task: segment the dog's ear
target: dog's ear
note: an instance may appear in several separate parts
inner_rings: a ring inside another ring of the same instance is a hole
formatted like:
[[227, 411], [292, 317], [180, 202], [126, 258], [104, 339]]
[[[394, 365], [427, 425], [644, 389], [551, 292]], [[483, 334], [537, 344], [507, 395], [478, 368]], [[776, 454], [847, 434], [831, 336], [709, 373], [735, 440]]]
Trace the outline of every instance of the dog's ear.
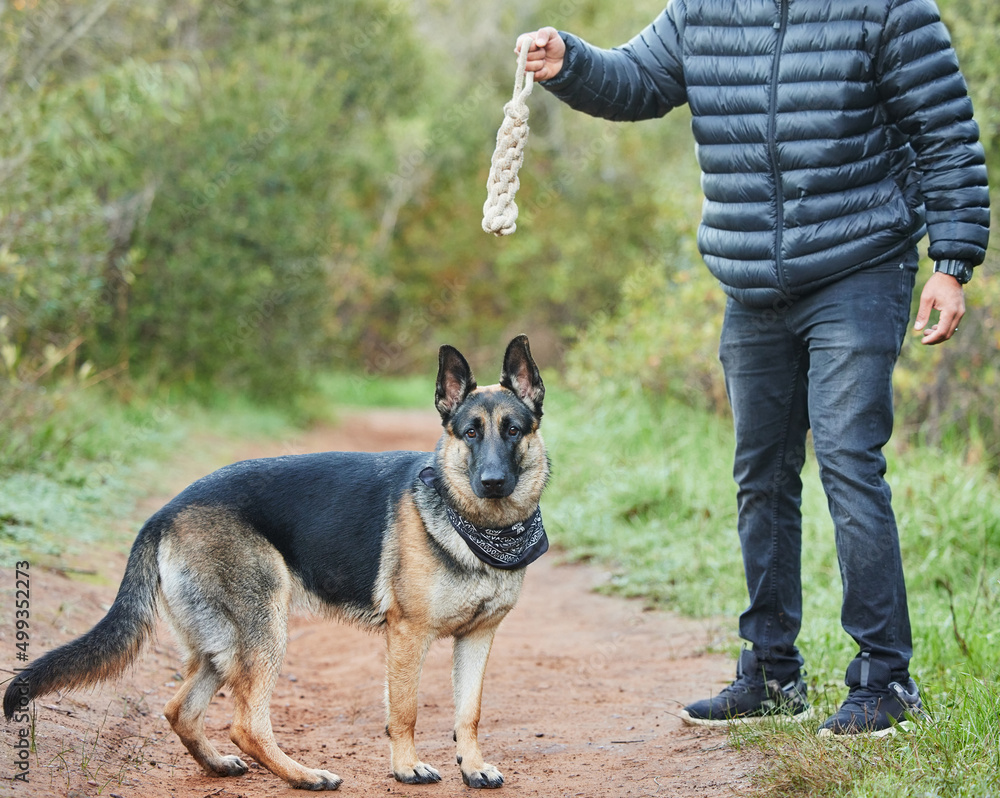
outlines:
[[435, 403], [444, 423], [448, 422], [455, 410], [477, 386], [476, 382], [468, 363], [462, 354], [456, 349], [448, 345], [442, 345], [439, 351], [439, 370], [436, 384]]
[[538, 369], [531, 356], [528, 339], [526, 335], [520, 335], [511, 341], [506, 350], [500, 381], [501, 386], [512, 391], [529, 407], [537, 418], [541, 418], [545, 389]]

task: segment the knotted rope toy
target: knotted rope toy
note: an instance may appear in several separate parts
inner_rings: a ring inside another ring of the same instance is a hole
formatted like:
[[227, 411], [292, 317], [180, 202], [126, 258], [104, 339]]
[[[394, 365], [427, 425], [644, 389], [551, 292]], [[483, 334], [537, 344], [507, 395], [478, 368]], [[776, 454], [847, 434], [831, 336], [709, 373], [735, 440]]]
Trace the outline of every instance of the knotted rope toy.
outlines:
[[519, 49], [513, 97], [504, 107], [504, 119], [498, 131], [495, 151], [492, 157], [490, 173], [487, 184], [488, 196], [483, 208], [482, 229], [499, 237], [515, 232], [518, 213], [515, 196], [519, 186], [518, 172], [523, 160], [523, 152], [529, 129], [527, 123], [529, 111], [525, 101], [533, 89], [533, 73], [526, 71], [527, 55], [533, 44], [532, 35], [523, 35], [518, 41]]

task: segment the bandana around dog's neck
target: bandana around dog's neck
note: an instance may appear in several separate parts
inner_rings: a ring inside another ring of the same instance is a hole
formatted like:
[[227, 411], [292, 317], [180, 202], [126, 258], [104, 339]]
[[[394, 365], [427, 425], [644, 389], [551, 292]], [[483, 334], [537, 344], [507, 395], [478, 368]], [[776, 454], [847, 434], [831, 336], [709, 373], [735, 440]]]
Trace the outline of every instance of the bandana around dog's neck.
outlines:
[[[500, 569], [511, 570], [526, 566], [544, 554], [548, 548], [548, 541], [543, 526], [540, 508], [536, 508], [528, 519], [500, 529], [481, 527], [464, 518], [449, 506], [445, 500], [445, 510], [451, 525], [478, 558], [489, 565]], [[444, 499], [442, 492], [437, 482], [437, 473], [430, 465], [419, 473], [420, 480], [432, 488]]]

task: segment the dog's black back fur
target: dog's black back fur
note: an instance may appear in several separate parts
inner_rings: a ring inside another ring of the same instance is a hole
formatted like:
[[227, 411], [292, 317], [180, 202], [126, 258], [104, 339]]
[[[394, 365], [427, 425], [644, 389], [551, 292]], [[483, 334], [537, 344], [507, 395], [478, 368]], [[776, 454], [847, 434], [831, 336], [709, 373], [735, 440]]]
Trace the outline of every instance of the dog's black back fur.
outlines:
[[347, 607], [367, 612], [371, 606], [385, 530], [389, 527], [390, 516], [405, 491], [411, 489], [421, 468], [432, 462], [430, 453], [400, 451], [379, 453], [328, 452], [244, 461], [227, 466], [192, 484], [161, 511], [172, 515], [194, 505], [229, 509], [274, 546], [307, 589], [328, 604]]

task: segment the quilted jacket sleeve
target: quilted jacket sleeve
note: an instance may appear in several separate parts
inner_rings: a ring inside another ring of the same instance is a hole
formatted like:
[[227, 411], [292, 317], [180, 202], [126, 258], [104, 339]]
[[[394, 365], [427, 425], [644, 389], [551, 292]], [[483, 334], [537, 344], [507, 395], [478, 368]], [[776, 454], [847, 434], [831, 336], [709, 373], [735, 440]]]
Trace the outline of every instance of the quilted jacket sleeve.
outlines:
[[672, 0], [664, 12], [644, 30], [625, 45], [608, 50], [597, 48], [571, 34], [560, 32], [568, 47], [563, 68], [556, 78], [539, 83], [576, 110], [615, 121], [635, 121], [663, 116], [673, 108], [686, 103], [679, 30], [676, 20], [683, 18], [683, 1]]
[[890, 118], [908, 138], [916, 154], [922, 192], [926, 207], [930, 257], [935, 260], [957, 259], [978, 266], [984, 259], [989, 233], [989, 198], [985, 158], [967, 89], [947, 30], [941, 21], [934, 0], [895, 0], [890, 3], [877, 70], [880, 76], [879, 90]]

